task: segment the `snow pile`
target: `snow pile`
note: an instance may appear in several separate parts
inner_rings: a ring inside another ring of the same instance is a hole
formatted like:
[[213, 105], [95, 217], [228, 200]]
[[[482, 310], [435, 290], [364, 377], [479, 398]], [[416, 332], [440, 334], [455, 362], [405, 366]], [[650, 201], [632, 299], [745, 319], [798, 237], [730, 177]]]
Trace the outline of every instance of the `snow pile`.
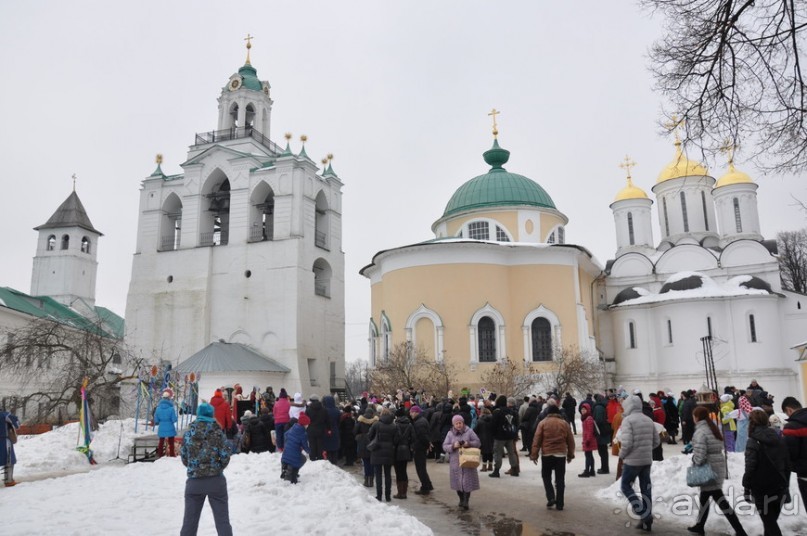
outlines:
[[[677, 455], [660, 462], [654, 462], [651, 471], [653, 506], [653, 515], [660, 520], [683, 519], [691, 515], [687, 522], [694, 525], [698, 504], [699, 488], [691, 488], [686, 485], [686, 470], [692, 464], [690, 456]], [[754, 508], [743, 499], [742, 477], [744, 472], [744, 455], [740, 453], [728, 453], [728, 477], [724, 483], [723, 490], [730, 503], [735, 509], [746, 531], [750, 534], [761, 534], [763, 530], [762, 523]], [[807, 518], [798, 488], [796, 479], [794, 474], [791, 479], [790, 493], [793, 499], [791, 503], [785, 506], [779, 520], [779, 525], [784, 534], [807, 534]], [[706, 527], [707, 534], [715, 531], [734, 534], [728, 522], [715, 508], [714, 502], [710, 502], [711, 510]], [[627, 503], [620, 491], [620, 484], [618, 480], [608, 487], [597, 492], [597, 498], [613, 502], [617, 507], [626, 508]], [[638, 494], [638, 478], [634, 486]]]
[[[91, 469], [84, 455], [76, 451], [77, 425], [69, 425], [39, 436], [22, 437], [16, 446], [18, 458], [15, 475], [20, 482], [16, 487], [0, 489], [0, 514], [3, 535], [51, 534], [70, 535], [163, 535], [178, 534], [182, 523], [186, 472], [179, 458], [163, 458], [153, 463], [122, 464], [106, 462], [116, 456], [121, 421], [110, 421], [101, 427], [91, 445], [99, 464]], [[325, 461], [309, 462], [300, 471], [300, 484], [294, 485], [280, 480], [280, 454], [263, 453], [234, 456], [224, 474], [228, 481], [230, 521], [236, 534], [284, 533], [304, 534], [399, 535], [432, 535], [429, 528], [397, 506], [379, 502], [349, 474]], [[121, 457], [125, 458], [133, 441], [133, 419], [125, 420], [121, 444]], [[199, 535], [216, 535], [210, 507], [206, 504], [200, 522]], [[31, 480], [53, 475], [57, 471], [85, 471], [58, 478]]]
[[699, 272], [687, 271], [675, 273], [665, 281], [664, 285], [673, 285], [689, 278], [700, 278], [700, 285], [696, 288], [690, 288], [681, 290], [671, 289], [657, 293], [648, 293], [640, 297], [623, 301], [615, 306], [635, 305], [685, 299], [709, 298], [769, 294], [767, 290], [755, 288], [748, 288], [741, 284], [749, 282], [752, 278], [751, 276], [738, 276], [730, 279], [722, 284]]

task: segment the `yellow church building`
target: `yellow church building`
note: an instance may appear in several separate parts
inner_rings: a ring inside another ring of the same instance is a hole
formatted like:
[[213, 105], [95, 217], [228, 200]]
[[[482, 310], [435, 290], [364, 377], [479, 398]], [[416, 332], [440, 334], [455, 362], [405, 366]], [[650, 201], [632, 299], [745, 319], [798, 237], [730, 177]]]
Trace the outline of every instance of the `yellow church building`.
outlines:
[[559, 348], [573, 348], [596, 355], [593, 319], [595, 282], [603, 270], [587, 249], [566, 242], [567, 217], [557, 209], [550, 195], [535, 181], [504, 169], [511, 153], [498, 145], [494, 124], [494, 144], [482, 155], [490, 170], [463, 183], [450, 198], [442, 215], [432, 225], [434, 239], [378, 252], [360, 272], [371, 281], [371, 318], [369, 328], [369, 355], [371, 368], [385, 361], [396, 344], [410, 342], [432, 359], [452, 364], [457, 372], [456, 384], [478, 391], [483, 373], [505, 358], [546, 369]]

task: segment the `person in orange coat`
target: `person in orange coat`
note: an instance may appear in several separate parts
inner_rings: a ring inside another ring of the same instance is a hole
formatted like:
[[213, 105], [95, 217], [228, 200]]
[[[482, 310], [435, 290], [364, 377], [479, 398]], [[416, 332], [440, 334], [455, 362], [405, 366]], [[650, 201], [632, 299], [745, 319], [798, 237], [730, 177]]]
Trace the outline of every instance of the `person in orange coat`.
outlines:
[[217, 389], [214, 394], [209, 403], [213, 406], [214, 410], [215, 418], [221, 428], [225, 433], [231, 429], [233, 422], [231, 408], [227, 401], [224, 398], [221, 390]]
[[591, 409], [588, 403], [581, 404], [580, 412], [581, 416], [583, 437], [582, 438], [582, 446], [585, 456], [585, 471], [577, 476], [583, 478], [596, 476], [594, 465], [594, 459], [593, 452], [598, 450], [597, 438], [595, 431], [595, 423], [591, 413]]

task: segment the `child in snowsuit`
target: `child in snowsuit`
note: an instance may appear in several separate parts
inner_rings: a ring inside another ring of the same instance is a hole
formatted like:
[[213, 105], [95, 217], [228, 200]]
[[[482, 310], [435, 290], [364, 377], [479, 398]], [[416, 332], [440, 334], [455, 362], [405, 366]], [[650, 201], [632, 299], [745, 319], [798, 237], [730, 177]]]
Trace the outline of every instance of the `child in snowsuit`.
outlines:
[[281, 479], [287, 480], [293, 484], [297, 483], [300, 468], [306, 463], [307, 459], [303, 453], [310, 453], [306, 429], [311, 422], [309, 417], [305, 413], [301, 413], [298, 418], [296, 423], [286, 432], [284, 439], [285, 444], [281, 460]]

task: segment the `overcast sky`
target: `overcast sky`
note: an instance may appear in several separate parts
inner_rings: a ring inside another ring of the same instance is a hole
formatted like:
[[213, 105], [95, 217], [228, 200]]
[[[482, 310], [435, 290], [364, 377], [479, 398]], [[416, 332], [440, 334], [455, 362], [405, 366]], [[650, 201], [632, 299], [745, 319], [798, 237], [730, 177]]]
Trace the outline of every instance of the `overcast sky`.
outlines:
[[[499, 109], [500, 144], [512, 152], [507, 169], [539, 182], [569, 219], [567, 241], [588, 247], [603, 264], [616, 250], [610, 202], [624, 183], [624, 172], [617, 166], [627, 153], [635, 160], [634, 181], [649, 193], [659, 171], [673, 158], [672, 139], [660, 136], [662, 98], [653, 92], [646, 52], [664, 25], [631, 1], [505, 2], [462, 0], [433, 2], [373, 1], [265, 1], [256, 2], [186, 1], [94, 2], [90, 1], [0, 2], [0, 142], [3, 195], [0, 285], [28, 292], [37, 234], [32, 228], [45, 222], [72, 190], [71, 174], [78, 175], [77, 190], [95, 227], [104, 233], [99, 248], [97, 303], [124, 315], [136, 235], [140, 182], [155, 169], [154, 154], [164, 153], [163, 171], [177, 174], [195, 134], [217, 128], [217, 95], [245, 60], [244, 35], [253, 34], [252, 62], [260, 79], [270, 81], [274, 101], [271, 138], [279, 144], [285, 131], [296, 135], [292, 148], [299, 152], [299, 134], [308, 135], [307, 152], [317, 163], [328, 151], [334, 153], [333, 167], [343, 181], [343, 245], [346, 256], [346, 359], [366, 358], [370, 300], [369, 281], [357, 274], [377, 251], [432, 238], [431, 224], [440, 217], [452, 193], [465, 181], [488, 170], [480, 154], [491, 146], [489, 110]], [[805, 216], [793, 204], [791, 195], [807, 199], [805, 183], [791, 177], [763, 176], [737, 156], [738, 166], [758, 180], [761, 227], [766, 237], [805, 226]], [[725, 162], [707, 162], [716, 178], [725, 172]]]

